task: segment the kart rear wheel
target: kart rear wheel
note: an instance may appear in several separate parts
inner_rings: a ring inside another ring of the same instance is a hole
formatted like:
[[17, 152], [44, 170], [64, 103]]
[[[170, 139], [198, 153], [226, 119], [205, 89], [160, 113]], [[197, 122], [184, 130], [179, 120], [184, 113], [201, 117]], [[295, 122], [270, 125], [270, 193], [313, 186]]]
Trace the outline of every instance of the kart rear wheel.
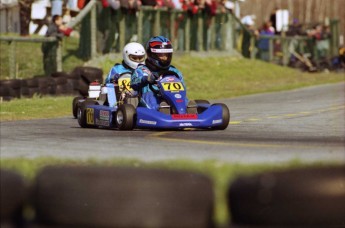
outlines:
[[78, 101], [84, 98], [79, 96], [77, 97], [75, 97], [72, 102], [72, 111], [74, 118], [77, 118], [78, 112]]
[[83, 128], [91, 127], [88, 123], [87, 125], [86, 116], [86, 106], [88, 105], [92, 105], [99, 104], [95, 101], [85, 101], [78, 105], [77, 110], [77, 117], [79, 125]]
[[136, 112], [136, 111], [133, 105], [129, 104], [124, 104], [120, 106], [119, 107], [119, 108], [117, 112], [116, 111], [115, 120], [116, 125], [119, 129], [120, 130], [132, 130], [134, 127], [135, 122], [134, 119]]
[[216, 103], [212, 105], [220, 105], [222, 108], [222, 124], [218, 126], [213, 127], [213, 129], [218, 130], [224, 130], [228, 127], [230, 120], [230, 112], [228, 108], [225, 104], [221, 103]]

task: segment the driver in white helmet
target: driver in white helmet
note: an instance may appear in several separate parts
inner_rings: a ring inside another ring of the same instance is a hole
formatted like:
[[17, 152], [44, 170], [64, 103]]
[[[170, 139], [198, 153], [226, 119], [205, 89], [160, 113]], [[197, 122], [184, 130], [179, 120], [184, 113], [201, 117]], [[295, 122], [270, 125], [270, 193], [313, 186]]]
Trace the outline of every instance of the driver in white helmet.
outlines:
[[118, 80], [120, 76], [127, 73], [128, 74], [132, 74], [139, 64], [144, 64], [145, 59], [146, 55], [145, 48], [139, 43], [135, 42], [131, 42], [126, 45], [123, 50], [123, 60], [121, 64], [119, 63], [115, 64], [111, 69], [108, 74], [105, 80], [105, 84], [110, 83], [117, 83]]

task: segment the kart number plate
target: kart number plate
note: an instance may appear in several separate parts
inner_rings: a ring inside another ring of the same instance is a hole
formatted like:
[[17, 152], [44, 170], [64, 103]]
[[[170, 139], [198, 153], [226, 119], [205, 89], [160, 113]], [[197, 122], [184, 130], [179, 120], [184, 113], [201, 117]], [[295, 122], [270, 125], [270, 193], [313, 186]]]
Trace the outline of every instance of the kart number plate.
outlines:
[[164, 82], [163, 84], [162, 82], [163, 89], [166, 91], [176, 92], [180, 91], [184, 91], [184, 87], [182, 83], [180, 82]]
[[120, 91], [122, 91], [126, 90], [131, 91], [132, 89], [130, 85], [130, 80], [131, 82], [130, 78], [120, 78], [118, 81], [118, 83]]
[[86, 123], [89, 124], [94, 124], [94, 109], [92, 108], [87, 108], [86, 111]]

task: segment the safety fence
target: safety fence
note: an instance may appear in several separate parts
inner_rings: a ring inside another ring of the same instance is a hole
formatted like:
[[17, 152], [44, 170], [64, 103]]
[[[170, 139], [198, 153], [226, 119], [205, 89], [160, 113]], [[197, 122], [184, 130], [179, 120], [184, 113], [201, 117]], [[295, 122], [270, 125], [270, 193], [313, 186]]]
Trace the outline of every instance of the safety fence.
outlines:
[[[191, 14], [185, 11], [163, 8], [155, 9], [144, 5], [139, 11], [132, 13], [125, 10], [114, 10], [109, 7], [107, 8], [102, 7], [98, 1], [92, 0], [77, 16], [68, 26], [76, 29], [79, 24], [78, 28], [80, 35], [77, 53], [79, 58], [86, 60], [95, 58], [101, 54], [112, 52], [120, 52], [127, 42], [136, 41], [144, 44], [151, 36], [160, 35], [167, 36], [173, 42], [174, 50], [182, 52], [188, 52], [193, 51], [200, 52], [217, 51], [233, 55], [240, 53], [244, 56], [252, 59], [256, 58], [266, 51], [266, 60], [276, 62], [283, 65], [288, 65], [290, 59], [293, 54], [289, 51], [289, 46], [293, 40], [300, 47], [308, 43], [313, 44], [308, 46], [308, 52], [313, 54], [317, 53], [316, 45], [309, 42], [310, 38], [306, 36], [296, 37], [277, 36], [267, 37], [265, 36], [257, 37], [243, 25], [237, 17], [230, 13], [218, 12], [214, 15], [201, 11], [196, 14]], [[61, 46], [64, 42], [59, 42], [54, 38], [5, 37], [0, 35], [0, 41], [9, 43], [9, 78], [15, 78], [17, 66], [15, 51], [16, 44], [19, 42], [58, 42], [59, 46], [56, 55], [52, 57], [57, 64], [57, 71], [63, 71], [62, 67], [63, 53]], [[334, 20], [331, 24], [331, 38], [329, 42], [330, 47], [327, 56], [334, 56], [338, 49], [338, 45], [337, 38], [339, 34], [339, 22]], [[256, 45], [259, 39], [269, 39], [269, 50], [260, 50]], [[295, 52], [301, 57], [306, 52]], [[318, 54], [313, 57], [319, 58]]]

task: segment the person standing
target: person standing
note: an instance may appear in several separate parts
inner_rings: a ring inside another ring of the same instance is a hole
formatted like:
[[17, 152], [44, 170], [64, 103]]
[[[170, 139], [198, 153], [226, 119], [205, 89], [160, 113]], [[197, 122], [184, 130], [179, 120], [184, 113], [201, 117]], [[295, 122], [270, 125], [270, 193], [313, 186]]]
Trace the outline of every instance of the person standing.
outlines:
[[52, 42], [43, 42], [41, 47], [43, 55], [43, 59], [44, 71], [46, 76], [50, 76], [52, 73], [57, 71], [56, 55], [57, 53], [59, 43], [66, 34], [67, 36], [71, 33], [72, 29], [68, 28], [64, 25], [63, 24], [63, 20], [61, 16], [59, 15], [55, 15], [52, 17], [52, 21], [51, 23], [48, 27], [48, 29], [46, 33], [46, 37], [56, 37], [58, 41]]

